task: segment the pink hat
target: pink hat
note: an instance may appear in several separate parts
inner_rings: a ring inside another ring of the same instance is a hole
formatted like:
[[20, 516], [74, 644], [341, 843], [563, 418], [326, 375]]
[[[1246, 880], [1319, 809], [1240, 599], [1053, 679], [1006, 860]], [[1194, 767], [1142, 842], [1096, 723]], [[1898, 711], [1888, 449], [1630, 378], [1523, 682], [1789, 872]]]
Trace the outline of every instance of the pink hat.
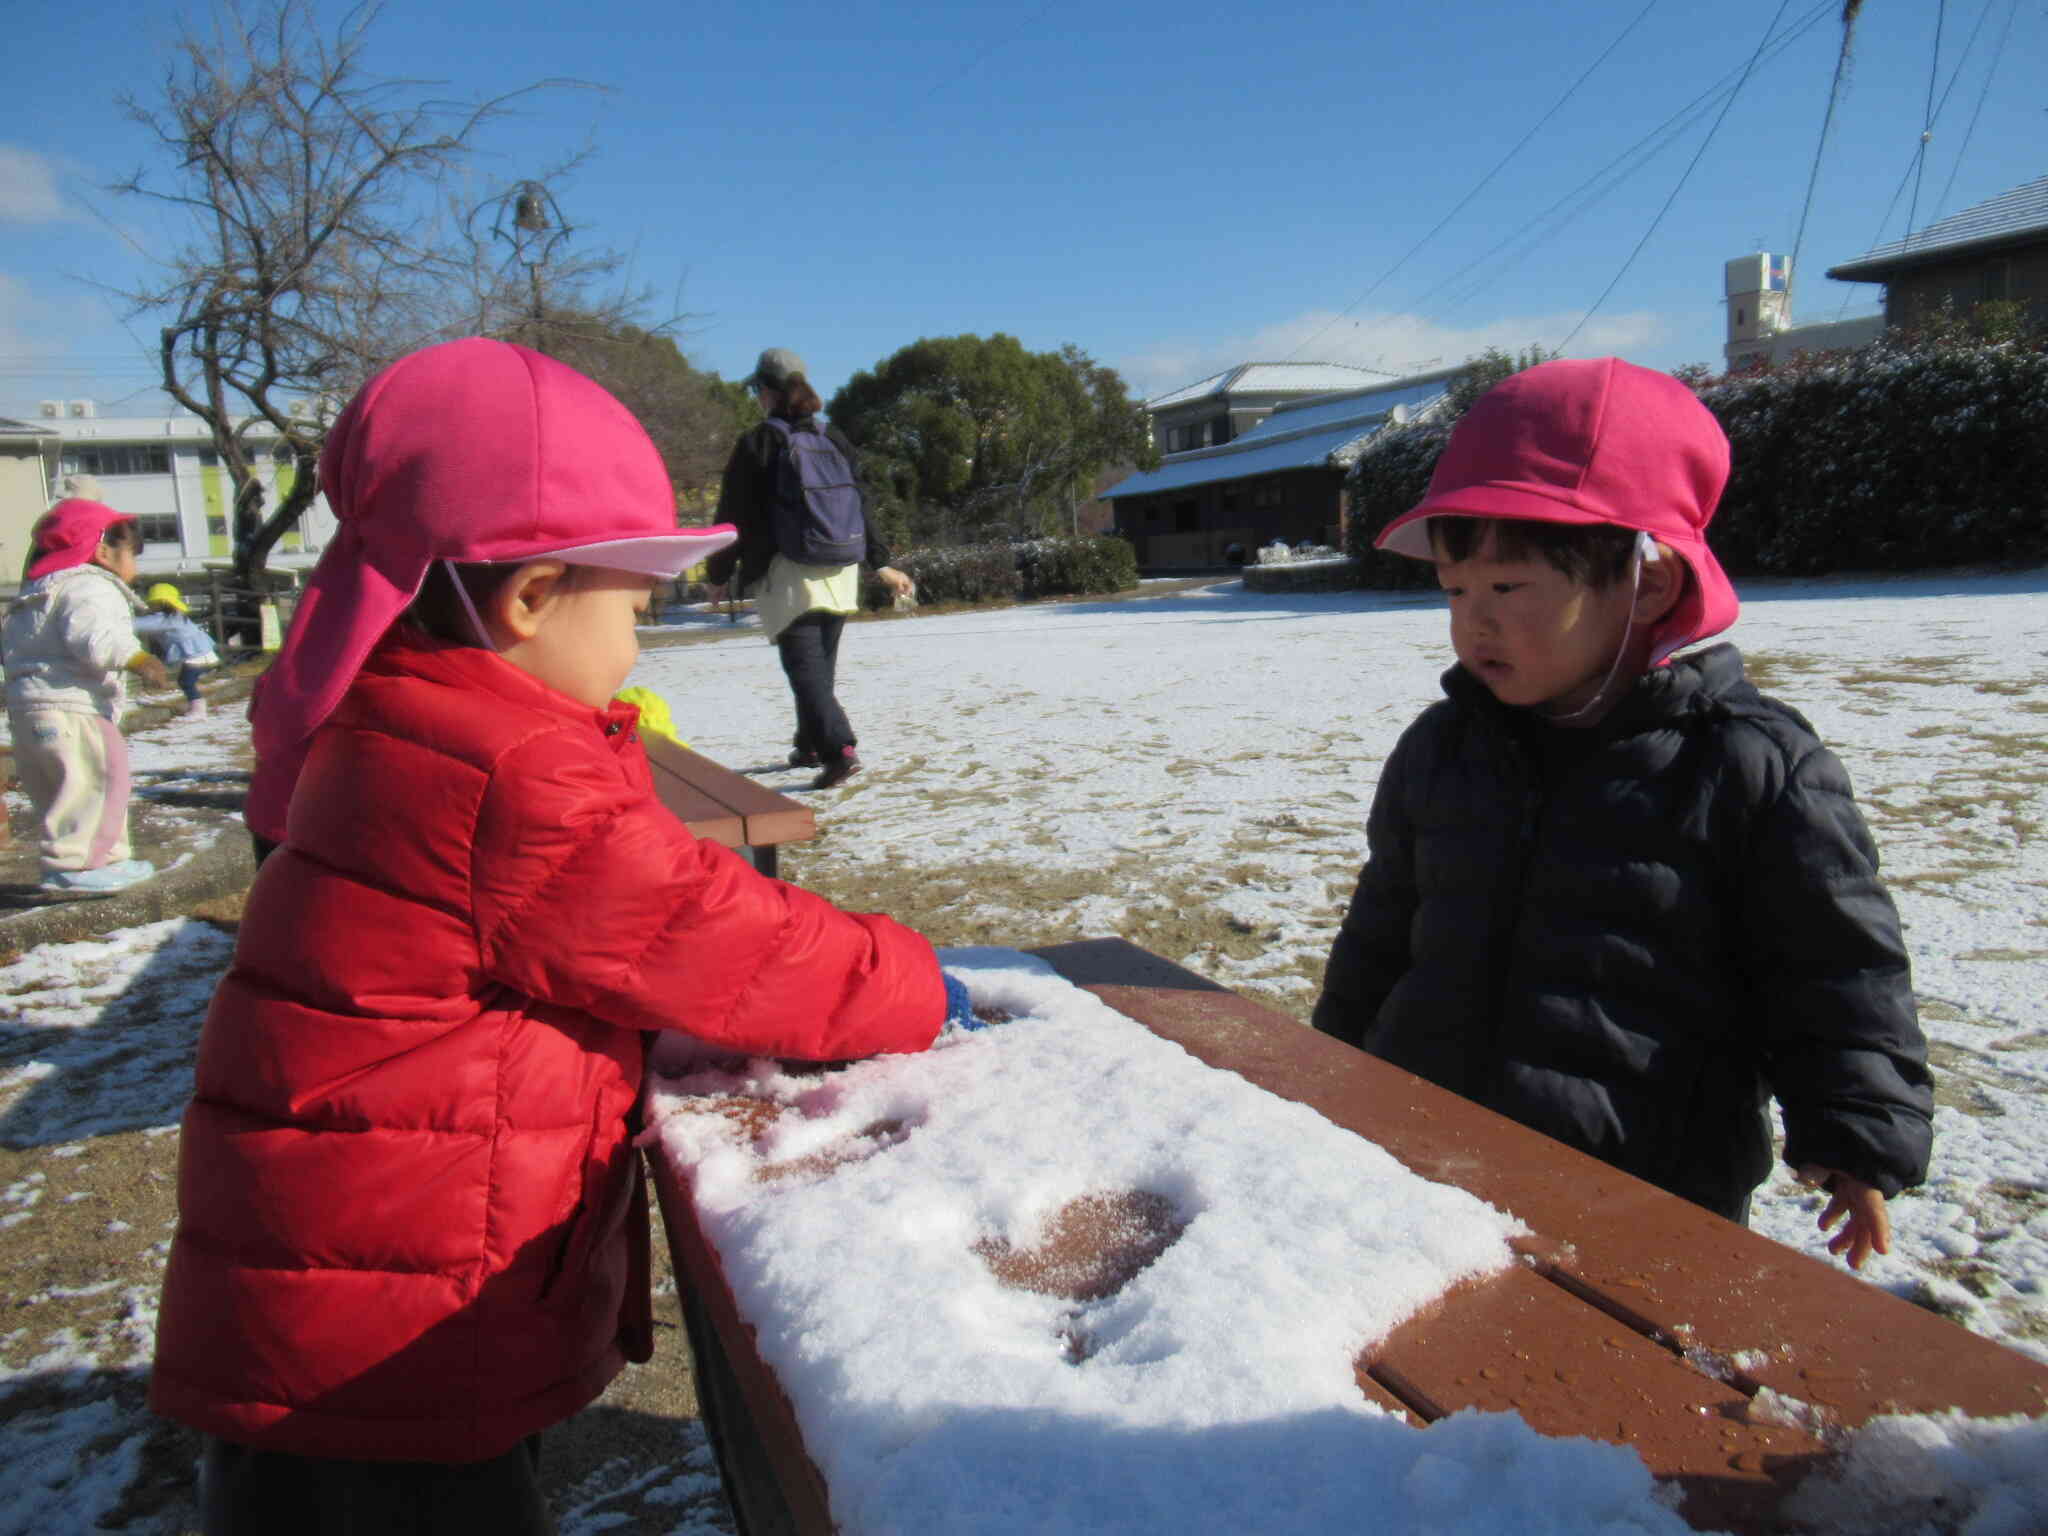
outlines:
[[1611, 358], [1551, 361], [1508, 377], [1482, 394], [1453, 429], [1423, 502], [1386, 525], [1375, 540], [1376, 547], [1425, 560], [1433, 559], [1426, 523], [1440, 514], [1616, 527], [1647, 532], [1683, 558], [1695, 579], [1654, 637], [1660, 655], [1727, 629], [1738, 615], [1736, 594], [1704, 536], [1729, 474], [1731, 448], [1718, 422], [1687, 386], [1669, 375]]
[[310, 737], [351, 685], [365, 659], [414, 598], [434, 562], [514, 562], [544, 557], [671, 578], [738, 537], [731, 525], [679, 530], [668, 473], [644, 429], [620, 403], [588, 377], [542, 354], [498, 341], [474, 337], [430, 347], [392, 363], [364, 385], [330, 429], [320, 460], [321, 485], [340, 526], [302, 593], [286, 642], [266, 675], [253, 728], [260, 766], [248, 814], [266, 837], [281, 829], [282, 813]]
[[36, 523], [31, 536], [31, 554], [22, 579], [31, 582], [51, 573], [90, 563], [109, 529], [117, 523], [137, 520], [132, 516], [93, 500], [70, 498], [57, 502]]

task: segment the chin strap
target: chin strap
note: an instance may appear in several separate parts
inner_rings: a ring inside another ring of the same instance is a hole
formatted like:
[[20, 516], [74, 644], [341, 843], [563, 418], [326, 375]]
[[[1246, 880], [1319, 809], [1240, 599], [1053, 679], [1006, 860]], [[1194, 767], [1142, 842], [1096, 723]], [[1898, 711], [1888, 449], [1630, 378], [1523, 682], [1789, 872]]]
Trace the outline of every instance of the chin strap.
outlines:
[[448, 579], [452, 584], [467, 615], [474, 634], [482, 647], [495, 653], [499, 648], [492, 638], [488, 629], [460, 576], [457, 566], [452, 560], [443, 557], [441, 564]]
[[1568, 723], [1584, 716], [1602, 704], [1614, 682], [1628, 650], [1635, 625], [1635, 605], [1640, 593], [1640, 579], [1643, 566], [1658, 561], [1659, 553], [1655, 540], [1649, 533], [1638, 531], [1630, 566], [1631, 587], [1628, 622], [1612, 662], [1600, 686], [1584, 705], [1571, 712], [1546, 717], [1553, 724]]

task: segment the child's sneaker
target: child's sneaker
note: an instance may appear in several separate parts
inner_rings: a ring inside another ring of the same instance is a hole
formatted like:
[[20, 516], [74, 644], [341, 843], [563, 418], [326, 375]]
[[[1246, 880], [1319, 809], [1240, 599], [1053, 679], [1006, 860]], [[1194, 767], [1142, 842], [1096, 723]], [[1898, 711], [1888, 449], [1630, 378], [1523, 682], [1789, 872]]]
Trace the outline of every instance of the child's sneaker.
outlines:
[[817, 767], [821, 765], [822, 760], [815, 751], [799, 746], [792, 749], [787, 760], [790, 767], [794, 768]]
[[184, 713], [187, 718], [198, 719], [205, 719], [208, 715], [208, 703], [204, 697], [196, 697], [187, 702]]
[[815, 791], [835, 787], [860, 770], [862, 765], [852, 745], [841, 748], [839, 757], [831, 759], [809, 786]]
[[38, 888], [49, 893], [92, 895], [112, 894], [147, 879], [155, 873], [153, 864], [145, 860], [130, 859], [83, 871], [55, 871], [44, 874]]

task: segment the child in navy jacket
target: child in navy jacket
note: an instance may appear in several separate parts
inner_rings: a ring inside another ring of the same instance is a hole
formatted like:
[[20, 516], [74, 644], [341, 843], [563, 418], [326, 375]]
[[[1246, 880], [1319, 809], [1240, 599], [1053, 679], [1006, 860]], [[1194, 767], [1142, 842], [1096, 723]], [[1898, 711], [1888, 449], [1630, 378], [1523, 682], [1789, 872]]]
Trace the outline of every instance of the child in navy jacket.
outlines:
[[1820, 1223], [1853, 1267], [1890, 1244], [1886, 1199], [1925, 1178], [1931, 1142], [1931, 1088], [1899, 924], [1843, 768], [1795, 711], [1756, 692], [1731, 645], [1666, 659], [1734, 622], [1738, 601], [1703, 536], [1728, 474], [1729, 446], [1717, 423], [1686, 387], [1665, 375], [1608, 359], [1549, 362], [1495, 385], [1454, 429], [1425, 500], [1380, 533], [1378, 547], [1433, 561], [1449, 602], [1456, 665], [1443, 678], [1446, 695], [1403, 734], [1381, 776], [1368, 825], [1369, 857], [1330, 957], [1315, 1026], [1736, 1221], [1771, 1165], [1768, 1098], [1783, 1106], [1787, 1162], [1832, 1194]]

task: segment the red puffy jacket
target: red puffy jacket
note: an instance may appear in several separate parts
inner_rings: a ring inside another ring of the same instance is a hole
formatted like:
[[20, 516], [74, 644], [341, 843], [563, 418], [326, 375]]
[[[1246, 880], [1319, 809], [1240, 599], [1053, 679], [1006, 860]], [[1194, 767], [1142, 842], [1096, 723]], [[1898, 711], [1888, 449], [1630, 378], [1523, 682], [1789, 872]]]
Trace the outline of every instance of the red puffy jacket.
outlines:
[[595, 713], [483, 650], [438, 645], [403, 630], [373, 656], [315, 743], [291, 802], [287, 837], [251, 890], [233, 962], [207, 1015], [180, 1149], [180, 1220], [164, 1285], [151, 1399], [158, 1412], [257, 1448], [324, 1457], [459, 1462], [492, 1457], [587, 1404], [647, 1344], [647, 1218], [626, 1122], [640, 1088], [644, 1029], [674, 1028], [741, 1053], [824, 1060], [925, 1048], [945, 1014], [942, 977], [927, 941], [885, 917], [848, 915], [805, 891], [763, 878], [726, 848], [692, 839], [656, 800], [628, 706]]

